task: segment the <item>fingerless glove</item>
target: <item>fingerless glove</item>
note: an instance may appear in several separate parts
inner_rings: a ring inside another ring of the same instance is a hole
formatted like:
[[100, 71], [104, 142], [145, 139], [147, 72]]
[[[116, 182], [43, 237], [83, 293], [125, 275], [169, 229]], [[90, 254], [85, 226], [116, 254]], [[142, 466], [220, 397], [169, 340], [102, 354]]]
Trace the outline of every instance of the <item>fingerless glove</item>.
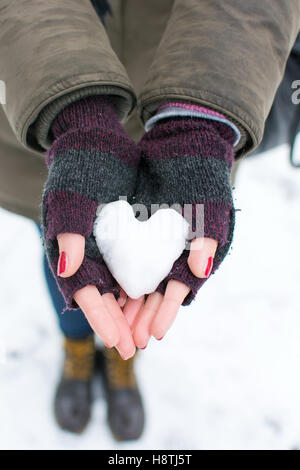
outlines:
[[[58, 115], [52, 124], [53, 143], [46, 154], [46, 161], [49, 171], [43, 194], [42, 209], [42, 232], [48, 261], [66, 302], [67, 308], [77, 308], [72, 296], [77, 290], [87, 285], [95, 285], [101, 293], [110, 292], [117, 294], [117, 287], [98, 250], [92, 231], [98, 205], [118, 200], [120, 195], [130, 198], [134, 191], [139, 160], [139, 151], [136, 144], [129, 138], [118, 119], [114, 108], [108, 96], [91, 96], [69, 105]], [[83, 235], [86, 239], [85, 257], [79, 270], [70, 278], [63, 278], [56, 275], [57, 265], [59, 255], [56, 236], [61, 233], [74, 233]]]
[[[230, 174], [234, 159], [234, 152], [233, 147], [236, 137], [234, 130], [226, 124], [212, 120], [189, 117], [174, 117], [161, 120], [146, 133], [140, 142], [141, 158], [136, 195], [137, 202], [145, 204], [150, 211], [151, 204], [166, 204], [170, 206], [178, 203], [183, 209], [185, 204], [190, 204], [192, 213], [191, 228], [195, 230], [197, 219], [197, 205], [202, 203], [204, 211], [204, 226], [203, 236], [217, 240], [218, 246], [213, 265], [212, 274], [218, 268], [228, 251], [232, 240], [235, 216], [230, 180]], [[193, 275], [188, 266], [187, 262], [189, 254], [189, 250], [185, 250], [180, 258], [175, 262], [169, 275], [160, 284], [157, 290], [164, 294], [168, 281], [174, 279], [185, 283], [191, 289], [183, 304], [187, 306], [207, 279], [200, 279]]]

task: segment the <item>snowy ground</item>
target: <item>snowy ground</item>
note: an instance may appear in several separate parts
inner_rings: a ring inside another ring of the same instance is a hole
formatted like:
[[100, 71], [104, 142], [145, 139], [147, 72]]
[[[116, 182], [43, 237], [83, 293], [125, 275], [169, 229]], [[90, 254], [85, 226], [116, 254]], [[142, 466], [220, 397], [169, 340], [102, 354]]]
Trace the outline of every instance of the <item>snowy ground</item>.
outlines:
[[114, 441], [105, 422], [106, 409], [100, 385], [95, 386], [96, 397], [92, 421], [83, 435], [76, 436], [59, 430], [54, 421], [51, 408], [54, 389], [61, 363], [61, 339], [43, 281], [40, 259], [41, 251], [38, 235], [32, 223], [22, 218], [0, 210], [0, 297], [1, 313], [0, 346], [0, 448], [6, 449], [288, 449], [300, 447], [300, 258], [298, 242], [300, 238], [300, 172], [289, 168], [285, 147], [277, 151], [247, 160], [240, 170], [235, 193], [236, 207], [240, 208], [233, 249], [220, 270], [207, 284], [191, 307], [182, 309], [174, 326], [162, 342], [153, 341], [140, 355], [137, 366], [139, 381], [143, 392], [147, 415], [147, 423], [143, 438], [133, 443], [118, 444]]

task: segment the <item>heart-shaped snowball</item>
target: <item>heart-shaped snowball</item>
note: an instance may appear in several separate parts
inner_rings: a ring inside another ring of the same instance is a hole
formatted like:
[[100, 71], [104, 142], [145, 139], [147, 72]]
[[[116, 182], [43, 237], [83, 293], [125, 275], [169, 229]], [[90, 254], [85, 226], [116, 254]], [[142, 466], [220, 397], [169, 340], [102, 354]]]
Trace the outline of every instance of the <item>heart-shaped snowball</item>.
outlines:
[[173, 208], [158, 209], [147, 221], [140, 221], [135, 217], [131, 205], [124, 200], [120, 200], [98, 207], [94, 228], [94, 235], [99, 249], [110, 271], [119, 284], [131, 298], [137, 298], [144, 294], [148, 294], [154, 291], [162, 280], [168, 275], [176, 259], [178, 259], [185, 247], [189, 226], [188, 222]]

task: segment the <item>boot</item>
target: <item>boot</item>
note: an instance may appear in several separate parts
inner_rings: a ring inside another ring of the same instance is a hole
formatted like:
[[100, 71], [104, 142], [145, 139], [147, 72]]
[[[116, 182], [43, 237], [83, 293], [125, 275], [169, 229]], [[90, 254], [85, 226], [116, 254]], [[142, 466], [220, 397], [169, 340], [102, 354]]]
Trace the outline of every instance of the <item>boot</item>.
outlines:
[[104, 386], [106, 394], [108, 407], [107, 417], [110, 428], [116, 440], [121, 441], [138, 439], [141, 435], [144, 427], [144, 410], [140, 393], [137, 384], [134, 371], [134, 357], [125, 361], [120, 356], [116, 349], [112, 349], [104, 348]]
[[94, 338], [92, 334], [85, 339], [75, 340], [65, 338], [64, 348], [65, 352], [65, 356], [62, 374], [60, 381], [57, 387], [54, 404], [54, 409], [57, 422], [61, 428], [72, 432], [79, 433], [83, 431], [90, 419], [91, 404], [92, 400], [91, 395], [91, 382], [94, 370], [95, 350]]

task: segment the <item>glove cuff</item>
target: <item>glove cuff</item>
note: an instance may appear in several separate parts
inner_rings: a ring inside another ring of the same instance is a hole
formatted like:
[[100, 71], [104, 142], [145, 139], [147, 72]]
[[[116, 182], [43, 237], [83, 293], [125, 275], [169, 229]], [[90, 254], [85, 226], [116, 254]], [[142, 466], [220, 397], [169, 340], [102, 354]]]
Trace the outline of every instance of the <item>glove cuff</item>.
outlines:
[[54, 137], [54, 141], [52, 145], [46, 153], [46, 163], [49, 168], [54, 160], [71, 150], [75, 151], [90, 152], [95, 151], [108, 153], [112, 153], [125, 164], [133, 167], [137, 167], [139, 159], [138, 152], [119, 120], [114, 107], [109, 96], [96, 95], [84, 98], [69, 105], [60, 112], [53, 122], [51, 128]]
[[126, 135], [125, 131], [119, 120], [114, 106], [110, 97], [106, 95], [96, 95], [92, 96], [86, 97], [72, 103], [64, 108], [57, 116], [52, 123], [51, 127], [51, 131], [55, 139], [67, 132], [77, 130], [81, 128], [100, 128], [103, 130], [107, 130], [125, 135]]
[[234, 154], [233, 147], [236, 139], [236, 135], [233, 129], [226, 124], [216, 121], [211, 121], [207, 119], [180, 116], [163, 120], [157, 123], [142, 139], [141, 143], [143, 151], [148, 157], [152, 155], [156, 159], [171, 159], [179, 156], [183, 158], [188, 158], [188, 156], [196, 155], [226, 162], [227, 166], [231, 169], [234, 161]]

